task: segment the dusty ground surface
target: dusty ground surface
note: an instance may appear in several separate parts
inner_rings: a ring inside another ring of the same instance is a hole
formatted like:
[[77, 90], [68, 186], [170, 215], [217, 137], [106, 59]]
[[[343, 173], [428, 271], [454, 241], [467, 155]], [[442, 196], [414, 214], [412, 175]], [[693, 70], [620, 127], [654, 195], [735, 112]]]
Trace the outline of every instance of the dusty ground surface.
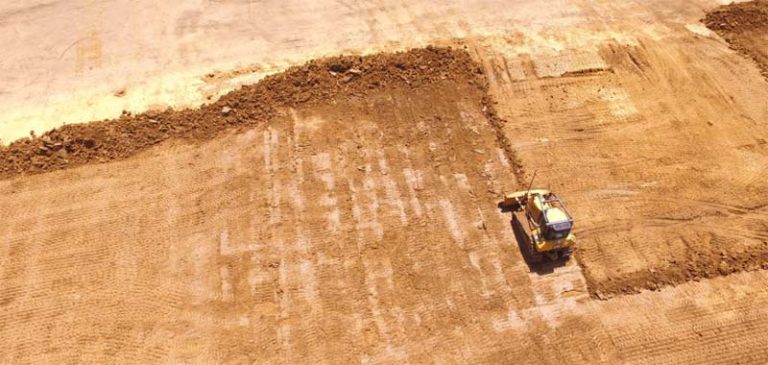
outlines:
[[[511, 57], [490, 45], [478, 45], [479, 56], [494, 73], [491, 77], [494, 94], [500, 95], [497, 110], [510, 121], [505, 130], [518, 143], [515, 147], [525, 167], [532, 169], [539, 165], [539, 180], [564, 192], [580, 215], [582, 224], [577, 232], [582, 239], [578, 255], [593, 294], [601, 298], [716, 275], [768, 267], [768, 226], [766, 219], [768, 202], [762, 195], [766, 188], [766, 126], [768, 91], [755, 66], [723, 49], [723, 45], [683, 33], [659, 39], [638, 33], [632, 43], [606, 42], [591, 48], [565, 50], [552, 57]], [[729, 20], [750, 30], [731, 29], [744, 44], [758, 44], [766, 36], [767, 17], [741, 14], [744, 7], [763, 15], [768, 6], [763, 3], [720, 8], [706, 18], [750, 18], [752, 22]], [[765, 51], [766, 47], [738, 48], [749, 55]], [[733, 83], [735, 69], [744, 74]], [[742, 41], [753, 37], [757, 43]]]
[[[292, 69], [197, 110], [130, 115], [88, 126], [71, 126], [0, 150], [2, 160], [0, 248], [0, 361], [8, 363], [309, 363], [753, 363], [767, 363], [768, 295], [766, 199], [768, 84], [760, 74], [761, 28], [748, 21], [751, 31], [712, 26], [722, 38], [697, 21], [719, 5], [712, 2], [561, 2], [546, 5], [481, 3], [449, 6], [412, 22], [429, 7], [418, 3], [409, 8], [399, 3], [347, 4], [351, 46], [398, 47], [423, 42], [452, 45], [457, 51], [434, 49], [365, 58], [341, 58]], [[576, 260], [530, 268], [520, 253], [507, 215], [495, 209], [501, 192], [516, 189], [536, 170], [538, 183], [558, 191], [576, 217], [579, 243]], [[369, 29], [417, 29], [399, 45], [356, 37], [354, 19], [366, 8]], [[223, 90], [269, 68], [257, 65], [204, 76]], [[4, 14], [4, 27], [21, 14], [61, 10], [59, 2]], [[716, 11], [724, 24], [745, 24], [726, 7]], [[467, 24], [454, 23], [457, 8], [468, 10]], [[305, 14], [290, 6], [275, 12], [295, 17]], [[305, 21], [305, 30], [321, 28], [326, 21]], [[281, 27], [273, 33], [301, 34], [302, 30]], [[503, 20], [518, 22], [495, 34]], [[98, 104], [95, 114], [111, 110]], [[379, 20], [393, 14], [391, 25]]]

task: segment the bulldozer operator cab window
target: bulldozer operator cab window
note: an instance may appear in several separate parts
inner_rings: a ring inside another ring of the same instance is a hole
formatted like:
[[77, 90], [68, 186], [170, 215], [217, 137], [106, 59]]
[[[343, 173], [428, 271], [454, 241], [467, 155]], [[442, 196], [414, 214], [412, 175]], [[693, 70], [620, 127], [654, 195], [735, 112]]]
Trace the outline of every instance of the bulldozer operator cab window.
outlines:
[[544, 235], [547, 240], [556, 240], [565, 239], [569, 235], [571, 228], [571, 224], [568, 220], [563, 222], [560, 222], [548, 224], [544, 232]]
[[558, 240], [566, 238], [570, 232], [572, 224], [572, 221], [564, 210], [560, 208], [555, 207], [544, 210], [544, 226], [545, 228], [543, 234], [547, 240]]

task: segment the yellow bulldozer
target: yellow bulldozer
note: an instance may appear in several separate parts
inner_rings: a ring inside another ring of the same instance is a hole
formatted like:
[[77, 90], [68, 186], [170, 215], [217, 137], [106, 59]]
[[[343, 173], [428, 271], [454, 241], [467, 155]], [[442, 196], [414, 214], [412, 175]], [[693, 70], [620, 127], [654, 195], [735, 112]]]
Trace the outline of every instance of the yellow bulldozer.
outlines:
[[504, 199], [499, 205], [505, 211], [512, 211], [513, 215], [512, 223], [518, 240], [524, 240], [520, 243], [527, 251], [531, 263], [541, 263], [545, 255], [552, 261], [568, 258], [575, 243], [575, 236], [571, 233], [573, 226], [573, 219], [563, 203], [554, 193], [544, 189], [530, 189], [528, 190], [505, 194]]

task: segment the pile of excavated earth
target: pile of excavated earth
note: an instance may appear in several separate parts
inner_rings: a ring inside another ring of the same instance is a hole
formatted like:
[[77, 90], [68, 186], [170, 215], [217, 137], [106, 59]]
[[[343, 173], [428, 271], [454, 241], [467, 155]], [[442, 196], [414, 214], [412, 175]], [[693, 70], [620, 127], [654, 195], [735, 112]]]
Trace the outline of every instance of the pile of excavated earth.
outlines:
[[606, 299], [618, 295], [635, 294], [645, 290], [658, 290], [666, 286], [672, 286], [691, 281], [698, 281], [702, 279], [728, 275], [739, 272], [768, 269], [768, 240], [759, 246], [744, 247], [706, 242], [702, 242], [688, 247], [685, 258], [679, 259], [669, 259], [666, 265], [660, 268], [640, 271], [627, 274], [618, 279], [595, 280], [590, 274], [590, 263], [586, 260], [580, 258], [579, 262], [583, 267], [590, 294], [596, 299]]
[[753, 59], [760, 67], [764, 76], [768, 77], [768, 38], [764, 35], [768, 33], [768, 0], [758, 0], [753, 2], [734, 3], [722, 6], [708, 13], [703, 20], [707, 27], [716, 32], [727, 41], [732, 48]]
[[[293, 67], [282, 73], [272, 75], [253, 85], [249, 85], [227, 94], [214, 103], [196, 109], [153, 111], [135, 115], [126, 112], [118, 119], [67, 125], [47, 132], [41, 136], [32, 135], [6, 146], [0, 146], [0, 178], [21, 174], [34, 174], [88, 164], [124, 159], [170, 138], [204, 140], [214, 138], [221, 131], [234, 128], [249, 128], [266, 122], [273, 118], [277, 109], [319, 103], [332, 103], [339, 98], [365, 98], [367, 94], [377, 89], [405, 87], [414, 89], [437, 80], [466, 78], [484, 90], [488, 87], [480, 67], [470, 59], [468, 53], [447, 48], [427, 47], [406, 52], [368, 56], [343, 56], [311, 61], [304, 65]], [[493, 110], [491, 103], [486, 100], [485, 111], [492, 123], [501, 123]], [[500, 132], [497, 137], [506, 139]]]

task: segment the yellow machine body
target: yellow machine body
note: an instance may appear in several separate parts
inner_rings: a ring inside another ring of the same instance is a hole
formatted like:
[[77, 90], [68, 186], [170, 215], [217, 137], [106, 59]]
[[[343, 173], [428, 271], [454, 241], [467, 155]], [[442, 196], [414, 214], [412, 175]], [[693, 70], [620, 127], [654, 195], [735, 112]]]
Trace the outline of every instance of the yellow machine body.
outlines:
[[531, 249], [531, 254], [537, 261], [543, 253], [555, 259], [561, 253], [567, 255], [576, 241], [574, 236], [571, 232], [573, 224], [573, 220], [562, 201], [554, 194], [545, 189], [534, 189], [506, 194], [501, 206], [513, 211], [513, 222], [517, 229], [521, 229], [525, 237], [527, 246]]

